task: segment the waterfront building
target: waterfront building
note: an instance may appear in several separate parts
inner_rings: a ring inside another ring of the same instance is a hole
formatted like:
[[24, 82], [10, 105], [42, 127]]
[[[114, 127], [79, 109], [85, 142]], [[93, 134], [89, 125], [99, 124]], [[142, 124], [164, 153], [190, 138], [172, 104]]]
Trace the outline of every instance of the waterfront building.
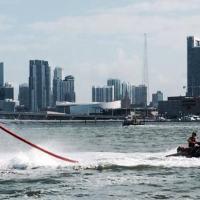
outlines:
[[104, 111], [109, 110], [114, 110], [121, 109], [121, 101], [116, 101], [112, 102], [97, 102], [81, 104], [65, 102], [57, 102], [56, 105], [56, 111], [58, 112], [70, 114], [77, 115], [84, 115], [99, 114], [103, 114]]
[[3, 100], [0, 100], [0, 111], [9, 112], [15, 112], [16, 101], [15, 101], [11, 99], [7, 99]]
[[14, 89], [11, 84], [7, 83], [5, 83], [5, 85], [0, 87], [0, 111], [14, 112], [15, 110], [14, 92]]
[[121, 81], [118, 79], [108, 79], [107, 82], [107, 86], [114, 86], [114, 101], [121, 100]]
[[19, 105], [22, 106], [27, 110], [29, 107], [29, 87], [27, 83], [26, 83], [19, 85], [19, 93], [18, 95]]
[[193, 36], [189, 36], [188, 38], [187, 36], [187, 96], [193, 97], [197, 97], [200, 96], [200, 39], [197, 38]]
[[62, 68], [58, 67], [57, 66], [54, 70], [53, 85], [53, 104], [55, 107], [56, 101], [62, 101]]
[[62, 83], [62, 101], [75, 102], [76, 100], [75, 90], [74, 81], [74, 77], [71, 75], [67, 76], [66, 76]]
[[114, 86], [110, 86], [98, 87], [93, 86], [92, 89], [92, 102], [110, 102], [114, 101]]
[[50, 68], [48, 62], [49, 61], [39, 60], [30, 60], [30, 66], [29, 64], [30, 69], [29, 80], [29, 101], [30, 111], [35, 112], [39, 112], [37, 111], [45, 110], [49, 105], [50, 107], [50, 93], [51, 89], [50, 84]]
[[147, 105], [147, 87], [144, 85], [140, 85], [136, 87], [135, 90], [135, 104], [139, 106], [144, 107]]
[[161, 91], [157, 91], [157, 92], [152, 94], [152, 106], [156, 108], [158, 107], [158, 103], [159, 101], [163, 101], [163, 93]]
[[200, 97], [192, 97], [178, 96], [174, 96], [172, 97], [167, 97], [169, 98], [165, 101], [159, 101], [158, 104], [158, 111], [160, 116], [163, 116], [167, 118], [181, 118], [185, 116], [194, 115], [200, 115]]
[[6, 84], [2, 87], [0, 87], [0, 100], [11, 99], [13, 100], [14, 98], [14, 90], [13, 86], [9, 83], [4, 83]]
[[3, 87], [4, 85], [4, 63], [2, 62], [0, 62], [0, 87]]

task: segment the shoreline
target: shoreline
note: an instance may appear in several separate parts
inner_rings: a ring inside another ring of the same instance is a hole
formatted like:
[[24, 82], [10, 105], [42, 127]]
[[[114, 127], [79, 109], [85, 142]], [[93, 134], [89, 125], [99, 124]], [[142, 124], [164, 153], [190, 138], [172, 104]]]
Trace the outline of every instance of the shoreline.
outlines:
[[[121, 119], [85, 119], [65, 119], [61, 120], [55, 119], [56, 120], [48, 119], [0, 119], [0, 123], [6, 124], [7, 123], [27, 123], [47, 123], [64, 124], [74, 124], [78, 123], [83, 124], [89, 124], [106, 123], [121, 123], [125, 120]], [[143, 122], [146, 124], [163, 123], [190, 123], [188, 122], [195, 123], [200, 123], [200, 121], [178, 121], [174, 120], [168, 121], [151, 120], [147, 120]]]

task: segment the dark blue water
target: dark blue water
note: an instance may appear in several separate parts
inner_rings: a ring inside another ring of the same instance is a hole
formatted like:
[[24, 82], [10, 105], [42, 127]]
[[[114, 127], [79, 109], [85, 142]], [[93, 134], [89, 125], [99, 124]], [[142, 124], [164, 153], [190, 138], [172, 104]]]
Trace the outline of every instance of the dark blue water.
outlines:
[[200, 199], [199, 185], [200, 179], [200, 159], [196, 158], [172, 157], [164, 157], [167, 155], [175, 152], [178, 145], [185, 143], [193, 130], [200, 131], [200, 123], [165, 123], [149, 124], [138, 126], [122, 127], [120, 123], [107, 123], [87, 124], [75, 123], [71, 124], [63, 123], [6, 122], [6, 126], [20, 135], [37, 144], [60, 155], [65, 156], [80, 161], [76, 164], [70, 164], [50, 157], [36, 150], [31, 148], [1, 131], [0, 138], [0, 199], [90, 199], [171, 199]]

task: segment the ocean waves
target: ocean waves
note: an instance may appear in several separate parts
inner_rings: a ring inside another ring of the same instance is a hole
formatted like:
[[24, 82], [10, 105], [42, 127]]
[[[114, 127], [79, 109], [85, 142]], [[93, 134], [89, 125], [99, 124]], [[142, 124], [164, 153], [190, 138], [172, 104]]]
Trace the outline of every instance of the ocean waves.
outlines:
[[[0, 170], [7, 170], [5, 169], [14, 170], [36, 170], [39, 168], [44, 168], [52, 169], [65, 168], [77, 170], [85, 170], [89, 169], [98, 170], [111, 170], [115, 171], [122, 170], [145, 170], [149, 168], [174, 168], [178, 167], [182, 168], [195, 167], [200, 167], [200, 158], [170, 157], [165, 156], [169, 154], [175, 151], [175, 150], [168, 151], [164, 152], [154, 153], [142, 153], [138, 152], [134, 153], [124, 153], [102, 152], [77, 152], [68, 154], [70, 157], [75, 158], [80, 162], [74, 164], [62, 161], [52, 158], [36, 150], [32, 150], [27, 152], [10, 153], [6, 154], [6, 153], [0, 155]], [[64, 155], [64, 153], [61, 154]]]

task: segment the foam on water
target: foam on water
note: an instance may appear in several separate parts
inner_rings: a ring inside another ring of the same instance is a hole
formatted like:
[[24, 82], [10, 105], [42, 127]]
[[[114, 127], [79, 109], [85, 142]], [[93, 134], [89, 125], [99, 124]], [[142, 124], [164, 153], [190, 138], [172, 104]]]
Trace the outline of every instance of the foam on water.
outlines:
[[[80, 165], [84, 168], [100, 168], [104, 169], [104, 168], [108, 169], [114, 167], [129, 168], [146, 167], [163, 167], [167, 168], [176, 167], [196, 167], [200, 166], [200, 159], [196, 158], [174, 157], [166, 157], [166, 155], [170, 154], [172, 151], [168, 152], [152, 153], [112, 153], [108, 152], [102, 153], [82, 153], [82, 158], [80, 158]], [[175, 153], [175, 151], [172, 152]]]
[[[162, 167], [166, 168], [179, 167], [183, 168], [194, 167], [200, 167], [200, 158], [171, 157], [166, 157], [167, 154], [175, 153], [175, 149], [169, 151], [156, 153], [124, 153], [102, 152], [82, 152], [70, 153], [66, 155], [73, 159], [77, 159], [80, 163], [74, 164], [62, 161], [55, 159], [36, 150], [33, 150], [26, 152], [8, 153], [0, 154], [0, 169], [4, 170], [9, 169], [24, 170], [28, 169], [45, 168], [56, 168], [60, 167], [67, 168], [67, 167], [77, 169], [117, 169], [115, 168], [135, 169], [145, 167]], [[64, 156], [66, 154], [60, 153]]]

